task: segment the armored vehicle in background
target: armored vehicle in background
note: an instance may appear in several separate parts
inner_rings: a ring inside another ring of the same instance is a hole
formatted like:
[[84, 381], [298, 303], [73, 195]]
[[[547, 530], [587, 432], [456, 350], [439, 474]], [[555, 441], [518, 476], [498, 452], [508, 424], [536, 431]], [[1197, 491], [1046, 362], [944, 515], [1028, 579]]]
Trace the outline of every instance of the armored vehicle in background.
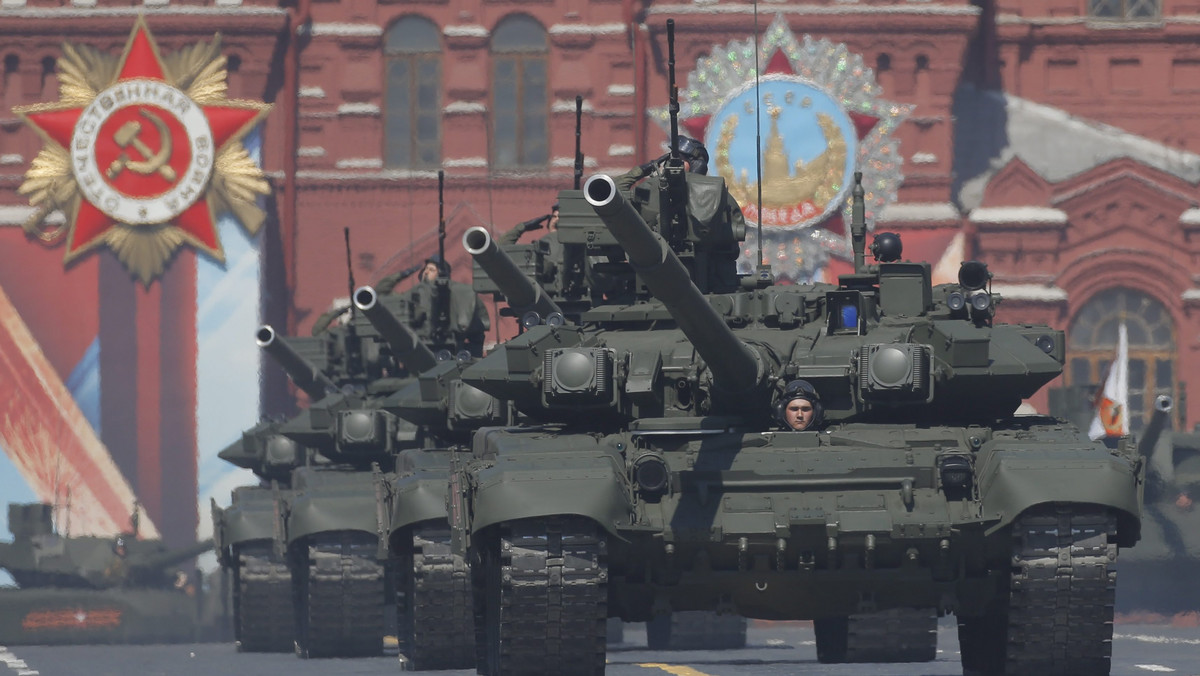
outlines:
[[[1200, 428], [1187, 433], [1180, 429], [1182, 420], [1171, 396], [1159, 394], [1154, 400], [1150, 418], [1139, 431], [1136, 445], [1146, 470], [1141, 542], [1118, 560], [1117, 570], [1122, 582], [1115, 609], [1123, 613], [1148, 612], [1167, 614], [1193, 612], [1200, 607], [1200, 586], [1190, 581], [1200, 579], [1200, 506], [1195, 503], [1200, 500]], [[1050, 413], [1085, 427], [1095, 413], [1094, 396], [1099, 387], [1093, 385], [1076, 385], [1050, 390]]]
[[[452, 480], [451, 523], [471, 554], [476, 595], [482, 596], [484, 670], [491, 674], [602, 674], [605, 661], [604, 618], [647, 620], [664, 610], [720, 610], [755, 618], [819, 620], [818, 649], [831, 661], [846, 660], [853, 616], [902, 609], [958, 616], [965, 674], [1109, 673], [1116, 552], [1139, 538], [1141, 463], [1128, 443], [1110, 451], [1055, 419], [1013, 416], [1020, 403], [1062, 372], [1064, 335], [1046, 326], [998, 324], [985, 264], [964, 262], [958, 284], [931, 286], [929, 264], [901, 262], [896, 238], [877, 237], [876, 265], [867, 266], [861, 184], [853, 187], [855, 272], [832, 284], [772, 286], [769, 273], [738, 277], [735, 262], [742, 236], [721, 178], [684, 174], [682, 162], [670, 160], [657, 187], [635, 187], [630, 200], [608, 176], [593, 176], [579, 195], [561, 194], [560, 242], [588, 244], [587, 266], [602, 261], [624, 291], [582, 313], [579, 326], [535, 325], [462, 372], [462, 380], [543, 422], [539, 426], [484, 428], [474, 436], [471, 456]], [[821, 423], [803, 431], [781, 431], [776, 421], [786, 384], [805, 379], [820, 393]], [[1065, 631], [1054, 619], [1065, 613], [1073, 618]]]
[[178, 567], [213, 547], [211, 540], [173, 551], [160, 540], [140, 540], [132, 533], [114, 537], [74, 537], [55, 531], [52, 506], [44, 503], [8, 505], [9, 526], [14, 538], [11, 543], [0, 543], [0, 565], [17, 581], [18, 589], [0, 589], [0, 642], [7, 644], [144, 643], [187, 642], [218, 639], [227, 620], [220, 583], [207, 588]]

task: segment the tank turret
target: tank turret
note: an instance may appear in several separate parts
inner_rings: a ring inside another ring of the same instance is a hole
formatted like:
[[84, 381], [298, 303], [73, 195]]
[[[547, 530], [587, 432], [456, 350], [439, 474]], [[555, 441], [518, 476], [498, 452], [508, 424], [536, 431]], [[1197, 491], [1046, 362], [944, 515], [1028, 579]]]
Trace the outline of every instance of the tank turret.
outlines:
[[[289, 339], [279, 336], [271, 325], [261, 325], [256, 334], [256, 341], [259, 347], [273, 357], [295, 383], [314, 401], [324, 397], [327, 392], [338, 388], [333, 381], [316, 365], [304, 357], [289, 343]], [[307, 340], [321, 340], [315, 337]]]
[[519, 314], [532, 310], [544, 318], [553, 313], [562, 314], [562, 310], [539, 285], [528, 278], [510, 256], [500, 249], [485, 228], [473, 227], [464, 234], [463, 243], [465, 248], [505, 296], [511, 308]]
[[354, 306], [362, 312], [391, 348], [392, 356], [404, 365], [411, 374], [419, 373], [433, 367], [437, 362], [434, 354], [396, 315], [380, 302], [380, 296], [372, 286], [364, 286], [357, 289], [354, 294]]

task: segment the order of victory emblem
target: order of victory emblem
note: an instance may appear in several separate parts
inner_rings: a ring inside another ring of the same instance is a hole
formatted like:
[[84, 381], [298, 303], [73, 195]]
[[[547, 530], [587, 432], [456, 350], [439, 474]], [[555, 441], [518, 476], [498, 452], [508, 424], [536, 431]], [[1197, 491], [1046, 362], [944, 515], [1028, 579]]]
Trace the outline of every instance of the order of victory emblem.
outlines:
[[[710, 56], [699, 59], [680, 95], [680, 129], [703, 141], [713, 156], [713, 166], [741, 207], [747, 222], [763, 224], [763, 249], [777, 276], [802, 283], [820, 278], [831, 256], [846, 260], [852, 254], [844, 222], [849, 222], [849, 196], [855, 171], [863, 171], [868, 228], [881, 209], [894, 200], [902, 178], [898, 141], [892, 135], [913, 107], [884, 101], [872, 70], [844, 45], [805, 36], [798, 41], [781, 14], [776, 16], [759, 43], [757, 56], [763, 75], [755, 83], [755, 45], [752, 39], [714, 46]], [[757, 262], [757, 235], [750, 229], [739, 264], [742, 272], [751, 272]], [[670, 122], [666, 106], [650, 112], [665, 130]]]
[[[28, 195], [35, 212], [24, 225], [27, 231], [50, 243], [66, 237], [65, 264], [96, 247], [107, 244], [129, 270], [146, 285], [161, 274], [173, 253], [185, 243], [223, 261], [216, 225], [217, 215], [230, 212], [253, 235], [266, 218], [256, 199], [271, 189], [241, 140], [271, 109], [268, 103], [226, 99], [226, 58], [220, 54], [220, 36], [163, 56], [143, 19], [139, 16], [122, 55], [110, 56], [84, 45], [65, 44], [58, 65], [60, 101], [13, 109], [46, 143], [31, 165], [18, 192]], [[47, 217], [58, 210], [66, 216], [65, 225], [52, 225]]]

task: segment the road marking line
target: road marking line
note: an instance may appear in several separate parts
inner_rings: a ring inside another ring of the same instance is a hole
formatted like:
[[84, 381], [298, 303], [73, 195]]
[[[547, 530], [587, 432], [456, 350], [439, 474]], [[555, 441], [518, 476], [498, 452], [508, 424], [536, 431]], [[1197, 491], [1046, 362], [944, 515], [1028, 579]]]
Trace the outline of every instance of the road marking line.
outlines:
[[1195, 645], [1200, 645], [1200, 639], [1189, 639], [1147, 635], [1136, 635], [1114, 634], [1113, 639], [1119, 639], [1132, 640], [1150, 643], [1172, 644]]
[[1137, 664], [1136, 667], [1144, 670], [1156, 672], [1172, 672], [1176, 671], [1175, 669], [1161, 665], [1151, 664]]
[[653, 668], [660, 669], [676, 676], [709, 676], [709, 675], [694, 669], [686, 666], [672, 665], [656, 663], [643, 663], [636, 665], [645, 668]]

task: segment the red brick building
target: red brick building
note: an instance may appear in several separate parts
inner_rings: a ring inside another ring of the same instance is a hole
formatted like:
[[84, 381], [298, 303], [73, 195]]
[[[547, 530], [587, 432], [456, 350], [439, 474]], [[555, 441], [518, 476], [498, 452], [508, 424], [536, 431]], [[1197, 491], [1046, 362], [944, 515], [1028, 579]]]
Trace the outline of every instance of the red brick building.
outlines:
[[[106, 253], [89, 256], [63, 271], [60, 252], [29, 241], [15, 225], [28, 211], [16, 189], [42, 142], [8, 112], [11, 107], [56, 99], [55, 61], [64, 38], [119, 52], [138, 12], [166, 50], [222, 33], [230, 71], [230, 94], [276, 104], [265, 125], [263, 161], [274, 188], [263, 238], [263, 319], [301, 333], [346, 289], [341, 229], [348, 225], [354, 245], [354, 276], [360, 283], [381, 277], [436, 251], [437, 169], [446, 171], [447, 246], [455, 277], [466, 280], [470, 264], [458, 241], [471, 225], [507, 226], [545, 212], [557, 190], [571, 186], [574, 150], [574, 98], [583, 97], [582, 145], [587, 172], [622, 171], [660, 153], [665, 135], [645, 112], [666, 102], [665, 20], [676, 19], [679, 80], [717, 45], [754, 35], [755, 4], [734, 0], [695, 0], [675, 4], [642, 0], [291, 0], [278, 4], [253, 0], [152, 0], [130, 6], [101, 0], [2, 0], [0, 15], [0, 286], [33, 290], [10, 296], [60, 373], [67, 374], [84, 348], [80, 337], [107, 330], [95, 293], [119, 313], [141, 308], [171, 319], [176, 298], [186, 297], [190, 253], [177, 258], [157, 289], [136, 289]], [[1200, 134], [1200, 26], [1196, 5], [1180, 0], [984, 0], [980, 2], [762, 2], [757, 6], [760, 31], [778, 14], [795, 32], [843, 44], [872, 70], [885, 98], [913, 108], [896, 133], [904, 180], [876, 226], [903, 233], [910, 257], [930, 260], [952, 275], [961, 256], [989, 262], [1004, 321], [1039, 321], [1070, 330], [1068, 382], [1097, 381], [1114, 350], [1117, 322], [1128, 322], [1131, 347], [1131, 408], [1140, 415], [1155, 392], [1180, 392], [1200, 366], [1199, 194]], [[123, 396], [160, 397], [142, 416], [165, 407], [160, 396], [186, 382], [188, 375], [165, 369], [153, 376], [124, 376]], [[157, 362], [139, 361], [148, 374], [174, 344], [162, 331], [141, 341], [155, 350]], [[1189, 421], [1200, 420], [1200, 397], [1182, 407]], [[61, 331], [76, 322], [90, 330]], [[1044, 409], [1044, 392], [1030, 403]]]

